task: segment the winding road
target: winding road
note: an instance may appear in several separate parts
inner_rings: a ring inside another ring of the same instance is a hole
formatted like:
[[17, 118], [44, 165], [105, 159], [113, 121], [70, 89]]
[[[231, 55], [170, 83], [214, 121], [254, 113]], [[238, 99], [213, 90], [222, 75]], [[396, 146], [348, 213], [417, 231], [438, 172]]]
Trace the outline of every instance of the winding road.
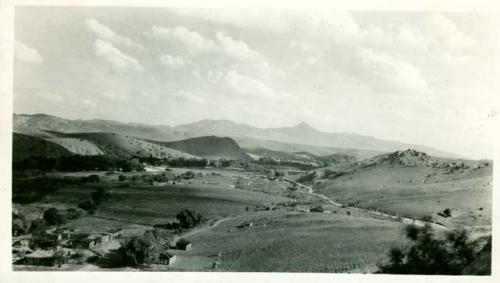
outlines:
[[374, 215], [386, 217], [393, 220], [393, 221], [397, 221], [401, 222], [405, 224], [413, 224], [419, 226], [423, 226], [427, 224], [431, 225], [433, 228], [444, 229], [450, 229], [450, 228], [440, 223], [418, 219], [406, 217], [392, 215], [385, 213], [377, 211], [352, 206], [348, 206], [334, 201], [325, 195], [318, 193], [314, 192], [313, 187], [305, 185], [289, 179], [282, 177], [282, 180], [296, 185], [306, 189], [308, 193], [318, 197], [324, 200], [328, 203], [338, 207], [348, 208], [362, 212]]

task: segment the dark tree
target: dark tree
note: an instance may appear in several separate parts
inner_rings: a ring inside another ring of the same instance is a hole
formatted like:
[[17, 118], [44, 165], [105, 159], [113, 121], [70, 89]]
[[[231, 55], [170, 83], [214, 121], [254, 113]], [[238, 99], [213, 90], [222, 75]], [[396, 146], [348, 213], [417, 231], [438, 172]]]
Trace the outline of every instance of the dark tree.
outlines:
[[93, 201], [96, 205], [99, 205], [101, 202], [109, 197], [109, 194], [104, 187], [98, 187], [95, 191], [90, 194], [90, 196]]
[[119, 250], [125, 264], [129, 266], [140, 267], [148, 267], [153, 263], [157, 262], [159, 255], [161, 251], [161, 243], [156, 231], [148, 231], [142, 236], [136, 236], [131, 238], [122, 245]]
[[192, 228], [201, 223], [203, 219], [202, 218], [201, 214], [193, 210], [191, 210], [185, 209], [177, 214], [176, 217], [181, 227], [187, 229]]
[[473, 271], [467, 271], [467, 269], [474, 261], [476, 257], [477, 243], [469, 241], [467, 232], [463, 230], [452, 231], [447, 233], [445, 238], [440, 238], [436, 237], [430, 225], [419, 227], [411, 225], [406, 227], [406, 236], [413, 244], [405, 248], [392, 248], [389, 253], [389, 263], [385, 265], [380, 266], [380, 273], [405, 274], [424, 274], [431, 275], [435, 274], [446, 275], [457, 275], [466, 273], [474, 275]]
[[96, 205], [92, 198], [89, 197], [84, 200], [84, 201], [79, 204], [79, 208], [83, 209], [91, 213], [93, 213], [95, 211], [96, 207]]
[[60, 225], [64, 223], [65, 222], [65, 218], [63, 214], [58, 210], [55, 208], [48, 208], [50, 209], [44, 211], [43, 218], [49, 225]]

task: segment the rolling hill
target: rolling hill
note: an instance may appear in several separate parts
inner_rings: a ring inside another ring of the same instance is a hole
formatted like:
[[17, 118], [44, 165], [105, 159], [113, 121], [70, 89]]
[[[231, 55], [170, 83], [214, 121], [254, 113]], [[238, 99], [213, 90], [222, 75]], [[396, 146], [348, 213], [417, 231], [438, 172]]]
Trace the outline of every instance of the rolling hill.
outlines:
[[[458, 159], [437, 158], [415, 150], [405, 150], [382, 155], [345, 165], [319, 169], [301, 178], [303, 182], [312, 182], [314, 190], [330, 197], [341, 203], [417, 218], [427, 217], [453, 225], [458, 224], [467, 226], [473, 223], [485, 225], [491, 225], [492, 168], [490, 160], [477, 161]], [[451, 208], [453, 217], [443, 218], [437, 214], [445, 208]]]
[[226, 159], [235, 159], [250, 160], [250, 158], [233, 139], [226, 137], [207, 136], [203, 137], [200, 137], [176, 141], [170, 142], [165, 142], [151, 141], [154, 143], [194, 155], [206, 158], [213, 158], [217, 159], [221, 158]]
[[176, 137], [168, 131], [168, 127], [158, 127], [140, 124], [124, 123], [107, 120], [74, 120], [66, 119], [45, 114], [35, 114], [31, 115], [21, 114], [14, 114], [13, 123], [14, 132], [24, 133], [29, 135], [47, 137], [47, 131], [51, 131], [65, 133], [76, 133], [111, 132], [123, 135], [132, 136], [142, 138], [161, 140], [169, 140]]
[[28, 115], [24, 114], [14, 114], [14, 132], [47, 137], [46, 131], [52, 131], [68, 133], [93, 132], [112, 132], [127, 136], [132, 136], [143, 139], [162, 141], [171, 141], [211, 135], [229, 137], [237, 141], [241, 147], [250, 148], [263, 148], [288, 152], [306, 151], [320, 156], [319, 151], [327, 152], [324, 154], [343, 153], [357, 156], [364, 158], [381, 153], [412, 148], [437, 156], [456, 158], [456, 154], [443, 151], [426, 146], [407, 144], [400, 142], [383, 140], [372, 137], [348, 133], [327, 133], [319, 131], [304, 123], [291, 127], [271, 128], [263, 129], [226, 120], [203, 120], [192, 123], [174, 126], [160, 125], [155, 126], [140, 124], [126, 123], [104, 120], [71, 120], [43, 114]]
[[[344, 149], [367, 150], [381, 152], [389, 152], [409, 148], [413, 148], [437, 156], [457, 158], [459, 155], [424, 146], [404, 143], [396, 141], [390, 141], [378, 139], [373, 137], [356, 134], [346, 133], [326, 133], [315, 129], [304, 122], [292, 127], [271, 128], [263, 129], [258, 128], [225, 120], [203, 120], [193, 123], [181, 125], [175, 127], [176, 132], [181, 132], [187, 136], [206, 135], [210, 134], [214, 135], [234, 137], [239, 142], [239, 138], [251, 138], [255, 140], [283, 142], [296, 144], [318, 146], [337, 148], [337, 153]], [[254, 146], [239, 144], [243, 147], [251, 148]]]
[[52, 137], [48, 139], [65, 146], [69, 150], [74, 150], [75, 152], [82, 152], [82, 145], [89, 146], [88, 150], [94, 147], [102, 154], [115, 157], [129, 157], [133, 156], [163, 158], [197, 158], [196, 156], [186, 153], [164, 146], [137, 138], [114, 133], [105, 133], [101, 132], [97, 133], [66, 133], [48, 132]]
[[16, 162], [21, 161], [27, 159], [31, 157], [41, 157], [56, 158], [64, 156], [69, 156], [73, 154], [63, 147], [55, 143], [39, 138], [21, 134], [14, 133], [13, 138], [13, 161]]

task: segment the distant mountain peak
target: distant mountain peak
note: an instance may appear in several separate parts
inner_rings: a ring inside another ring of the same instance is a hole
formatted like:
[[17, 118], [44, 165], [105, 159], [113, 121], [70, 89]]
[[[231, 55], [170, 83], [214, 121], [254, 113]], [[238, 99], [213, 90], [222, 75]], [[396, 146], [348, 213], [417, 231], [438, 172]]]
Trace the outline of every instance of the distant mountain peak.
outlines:
[[303, 121], [301, 122], [294, 127], [293, 128], [304, 130], [312, 130], [317, 131], [316, 129], [311, 126], [307, 123]]

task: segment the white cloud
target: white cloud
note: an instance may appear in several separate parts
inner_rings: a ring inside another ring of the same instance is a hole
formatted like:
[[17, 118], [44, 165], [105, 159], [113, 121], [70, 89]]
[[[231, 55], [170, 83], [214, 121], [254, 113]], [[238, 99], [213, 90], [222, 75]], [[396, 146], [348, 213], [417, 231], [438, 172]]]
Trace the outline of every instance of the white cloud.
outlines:
[[262, 55], [255, 51], [249, 48], [247, 44], [240, 40], [235, 40], [221, 32], [217, 32], [216, 36], [218, 41], [225, 53], [231, 57], [241, 60], [246, 61], [260, 61], [264, 59]]
[[169, 54], [162, 54], [160, 57], [160, 62], [166, 66], [176, 69], [177, 68], [181, 68], [185, 66], [187, 64], [181, 56], [173, 56]]
[[182, 90], [175, 93], [174, 96], [178, 98], [188, 100], [186, 101], [194, 102], [200, 104], [206, 104], [206, 103], [205, 99], [188, 91], [186, 91]]
[[410, 63], [393, 57], [388, 54], [364, 48], [359, 51], [358, 55], [361, 60], [362, 68], [370, 81], [371, 85], [384, 91], [407, 92], [423, 92], [427, 87], [427, 82], [421, 77], [419, 69], [418, 69]]
[[242, 28], [256, 28], [277, 33], [281, 33], [290, 31], [290, 27], [283, 17], [278, 16], [274, 11], [259, 9], [247, 10], [236, 12], [231, 9], [207, 9], [199, 8], [195, 9], [189, 8], [174, 8], [169, 10], [179, 15], [202, 18], [211, 22], [216, 22], [228, 24]]
[[14, 56], [21, 61], [27, 63], [39, 64], [43, 62], [42, 58], [37, 50], [28, 46], [24, 43], [16, 40], [14, 46]]
[[174, 28], [167, 28], [163, 27], [153, 26], [152, 29], [152, 35], [159, 38], [163, 38], [169, 40], [176, 40], [180, 42], [187, 48], [189, 52], [193, 54], [201, 52], [207, 52], [212, 51], [216, 48], [216, 44], [211, 40], [204, 37], [198, 33], [181, 26], [178, 26]]
[[248, 76], [240, 74], [240, 73], [234, 70], [229, 70], [224, 76], [223, 81], [225, 85], [231, 90], [249, 97], [261, 98], [272, 99], [279, 99], [284, 97], [284, 93], [278, 93], [264, 83], [258, 80]]
[[88, 19], [84, 22], [89, 30], [94, 33], [94, 35], [101, 39], [113, 43], [111, 44], [120, 45], [131, 47], [138, 47], [142, 48], [142, 46], [129, 38], [118, 34], [111, 29], [107, 26], [92, 18], [93, 19]]
[[438, 13], [434, 13], [426, 17], [424, 24], [427, 32], [432, 36], [444, 47], [448, 50], [455, 52], [464, 52], [478, 47], [478, 44], [476, 40], [462, 32], [456, 25], [453, 21], [443, 15]]
[[94, 44], [96, 55], [103, 58], [107, 61], [117, 70], [127, 70], [140, 71], [138, 72], [144, 71], [142, 67], [136, 59], [129, 56], [123, 53], [118, 49], [108, 42], [100, 39], [97, 39]]
[[250, 48], [245, 42], [240, 40], [236, 40], [228, 36], [221, 32], [217, 32], [216, 36], [221, 48], [224, 55], [239, 61], [246, 63], [250, 63], [251, 68], [254, 73], [258, 76], [262, 78], [268, 78], [273, 70], [273, 68], [266, 58], [258, 52]]

